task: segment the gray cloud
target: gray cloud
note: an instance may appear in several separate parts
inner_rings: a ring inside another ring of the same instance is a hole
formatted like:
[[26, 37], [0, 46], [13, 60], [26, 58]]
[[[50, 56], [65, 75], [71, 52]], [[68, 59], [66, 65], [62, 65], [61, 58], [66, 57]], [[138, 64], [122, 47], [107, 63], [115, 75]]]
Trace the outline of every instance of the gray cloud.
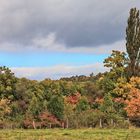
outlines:
[[112, 44], [120, 40], [124, 39], [125, 28], [129, 10], [132, 7], [136, 7], [140, 8], [140, 2], [137, 0], [105, 0], [103, 1], [95, 0], [41, 0], [37, 1], [33, 0], [25, 0], [21, 1], [17, 0], [1, 0], [0, 3], [0, 44], [13, 44], [11, 46], [16, 45], [14, 46], [19, 46], [23, 47], [28, 46], [34, 46], [33, 41], [37, 38], [43, 38], [49, 35], [50, 33], [55, 32], [57, 37], [56, 40], [61, 44], [65, 44], [65, 47], [69, 48], [74, 47], [79, 47], [83, 46], [90, 47], [96, 47], [101, 46], [107, 44]]

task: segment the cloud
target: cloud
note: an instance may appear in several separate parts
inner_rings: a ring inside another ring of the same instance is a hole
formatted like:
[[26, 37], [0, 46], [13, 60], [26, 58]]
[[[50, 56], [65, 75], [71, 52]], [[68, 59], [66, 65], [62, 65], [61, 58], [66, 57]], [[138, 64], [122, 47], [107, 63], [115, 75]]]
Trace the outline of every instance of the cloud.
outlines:
[[[138, 0], [122, 0], [105, 0], [101, 2], [98, 0], [51, 0], [42, 0], [36, 1], [32, 0], [28, 1], [26, 0], [22, 1], [16, 0], [1, 0], [0, 3], [0, 45], [0, 51], [13, 50], [26, 50], [34, 48], [34, 44], [33, 40], [42, 39], [37, 41], [44, 44], [47, 37], [47, 44], [44, 46], [53, 47], [67, 49], [71, 51], [71, 48], [75, 48], [76, 52], [79, 46], [82, 51], [82, 48], [98, 48], [109, 45], [116, 44], [116, 42], [121, 42], [125, 38], [124, 34], [125, 34], [126, 21], [128, 16], [129, 9], [135, 6], [140, 8], [140, 4]], [[54, 42], [53, 38], [57, 44], [49, 44]], [[55, 33], [55, 35], [52, 34]], [[49, 42], [48, 41], [53, 41]]]
[[58, 79], [62, 77], [69, 77], [75, 75], [88, 75], [93, 72], [96, 74], [99, 72], [103, 72], [107, 70], [108, 69], [104, 68], [102, 63], [96, 63], [92, 64], [79, 66], [74, 66], [60, 65], [49, 67], [15, 67], [10, 69], [15, 73], [16, 76], [21, 77], [25, 77], [31, 79], [42, 80], [46, 78]]
[[85, 47], [81, 46], [68, 48], [67, 49], [66, 44], [61, 43], [57, 42], [56, 38], [56, 34], [55, 33], [51, 33], [45, 38], [38, 38], [33, 40], [34, 44], [33, 46], [35, 47], [36, 45], [36, 50], [38, 47], [41, 51], [41, 49], [44, 51], [60, 52], [73, 53], [85, 53], [102, 54], [110, 54], [112, 50], [116, 50], [125, 51], [123, 52], [127, 51], [125, 49], [125, 40], [120, 40], [111, 44], [107, 45], [101, 45], [97, 47], [93, 47], [83, 46]]
[[101, 45], [97, 47], [80, 46], [76, 47], [72, 47], [68, 48], [66, 45], [66, 44], [58, 42], [56, 39], [56, 34], [54, 33], [50, 33], [49, 35], [43, 38], [44, 37], [39, 37], [32, 40], [33, 43], [32, 46], [30, 46], [22, 47], [16, 44], [10, 44], [8, 43], [0, 44], [0, 51], [17, 52], [26, 52], [26, 51], [30, 52], [34, 51], [39, 52], [57, 52], [72, 53], [76, 53], [93, 54], [110, 54], [112, 50], [126, 51], [125, 44], [125, 40], [120, 40], [111, 44], [107, 45]]

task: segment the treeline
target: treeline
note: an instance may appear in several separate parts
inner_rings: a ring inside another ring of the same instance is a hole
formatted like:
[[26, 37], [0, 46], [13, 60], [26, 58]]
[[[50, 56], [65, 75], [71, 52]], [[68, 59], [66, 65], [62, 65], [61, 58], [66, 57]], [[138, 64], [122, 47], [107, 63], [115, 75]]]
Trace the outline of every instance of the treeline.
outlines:
[[[28, 128], [35, 128], [58, 127], [63, 127], [72, 128], [84, 126], [94, 126], [98, 124], [98, 118], [95, 118], [94, 115], [97, 116], [98, 111], [96, 109], [94, 113], [95, 103], [94, 101], [98, 99], [96, 98], [103, 99], [103, 93], [96, 86], [94, 82], [88, 80], [84, 82], [74, 81], [74, 82], [69, 79], [68, 81], [62, 80], [54, 80], [46, 79], [40, 82], [23, 78], [20, 79], [15, 77], [11, 70], [5, 67], [0, 67], [0, 100], [0, 128], [8, 128], [10, 127], [15, 128], [19, 127]], [[90, 117], [91, 118], [86, 118], [90, 121], [88, 122], [85, 121], [86, 117]], [[94, 119], [92, 120], [89, 119]]]
[[126, 45], [127, 55], [123, 52], [117, 51], [112, 51], [111, 56], [104, 60], [104, 66], [110, 68], [110, 71], [104, 73], [100, 73], [95, 76], [93, 73], [88, 76], [75, 76], [68, 78], [61, 78], [60, 80], [56, 80], [46, 79], [42, 81], [31, 80], [24, 78], [18, 78], [13, 74], [9, 68], [5, 67], [0, 67], [0, 128], [51, 128], [55, 127], [70, 128], [93, 127], [102, 127], [127, 128], [131, 124], [136, 126], [140, 126], [140, 23], [139, 12], [136, 8], [130, 9], [130, 15], [128, 20], [128, 24], [126, 32]]

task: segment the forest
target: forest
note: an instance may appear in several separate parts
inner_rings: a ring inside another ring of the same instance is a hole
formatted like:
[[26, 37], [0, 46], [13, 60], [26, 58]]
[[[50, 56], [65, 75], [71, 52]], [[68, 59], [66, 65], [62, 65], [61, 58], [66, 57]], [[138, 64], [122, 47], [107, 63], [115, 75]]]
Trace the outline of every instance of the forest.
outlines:
[[58, 80], [45, 79], [41, 81], [34, 80], [30, 80], [26, 78], [17, 78], [13, 72], [8, 67], [4, 66], [0, 67], [0, 129], [21, 128], [30, 129], [53, 128], [128, 128], [131, 126], [140, 127], [140, 19], [139, 12], [136, 8], [132, 8], [129, 15], [128, 20], [126, 31], [126, 52], [121, 52], [117, 50], [112, 50], [112, 54], [104, 60], [104, 67], [108, 67], [108, 71], [103, 73], [99, 73], [95, 76], [93, 72], [89, 76], [79, 75], [80, 76], [65, 77]]

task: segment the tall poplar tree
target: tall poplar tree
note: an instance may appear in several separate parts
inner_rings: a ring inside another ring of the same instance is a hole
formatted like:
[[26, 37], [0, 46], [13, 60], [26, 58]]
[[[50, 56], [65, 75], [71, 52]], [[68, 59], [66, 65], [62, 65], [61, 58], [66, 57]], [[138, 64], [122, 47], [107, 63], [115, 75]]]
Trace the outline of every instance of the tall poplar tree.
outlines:
[[135, 9], [137, 8], [132, 8], [130, 11], [130, 15], [128, 19], [128, 25], [126, 31], [126, 49], [128, 54], [129, 60], [129, 65], [128, 69], [130, 76], [140, 76], [140, 23], [139, 10]]

